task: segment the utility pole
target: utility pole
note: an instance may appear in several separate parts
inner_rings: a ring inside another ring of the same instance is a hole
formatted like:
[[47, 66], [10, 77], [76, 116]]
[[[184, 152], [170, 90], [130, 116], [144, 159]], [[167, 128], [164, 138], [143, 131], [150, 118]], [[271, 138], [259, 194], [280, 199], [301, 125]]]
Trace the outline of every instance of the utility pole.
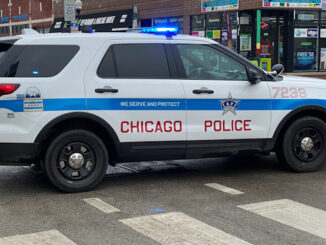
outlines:
[[135, 28], [138, 28], [138, 9], [136, 5], [133, 5], [133, 26], [131, 27]]
[[9, 10], [9, 31], [11, 37], [12, 35], [12, 11], [11, 13], [12, 4], [11, 0], [9, 0], [8, 4]]
[[32, 11], [31, 0], [29, 0], [29, 28], [32, 28]]

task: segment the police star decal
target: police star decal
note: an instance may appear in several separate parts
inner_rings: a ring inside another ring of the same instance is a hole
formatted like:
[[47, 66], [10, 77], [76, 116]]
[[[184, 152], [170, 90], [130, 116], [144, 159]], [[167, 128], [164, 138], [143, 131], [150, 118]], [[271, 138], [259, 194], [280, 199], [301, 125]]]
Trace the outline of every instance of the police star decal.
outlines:
[[234, 113], [232, 114], [236, 115], [236, 111], [238, 108], [238, 106], [239, 100], [234, 100], [230, 91], [228, 97], [226, 100], [220, 100], [222, 109], [223, 109], [223, 115], [227, 114], [229, 112]]

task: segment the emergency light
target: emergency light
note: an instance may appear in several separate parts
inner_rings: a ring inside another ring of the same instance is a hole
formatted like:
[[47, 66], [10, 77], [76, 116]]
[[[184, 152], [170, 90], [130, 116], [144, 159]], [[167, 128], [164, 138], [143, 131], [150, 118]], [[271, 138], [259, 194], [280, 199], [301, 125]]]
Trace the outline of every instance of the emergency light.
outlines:
[[149, 27], [147, 28], [141, 28], [141, 32], [144, 33], [149, 33], [159, 35], [163, 35], [170, 36], [177, 35], [178, 31], [178, 27]]

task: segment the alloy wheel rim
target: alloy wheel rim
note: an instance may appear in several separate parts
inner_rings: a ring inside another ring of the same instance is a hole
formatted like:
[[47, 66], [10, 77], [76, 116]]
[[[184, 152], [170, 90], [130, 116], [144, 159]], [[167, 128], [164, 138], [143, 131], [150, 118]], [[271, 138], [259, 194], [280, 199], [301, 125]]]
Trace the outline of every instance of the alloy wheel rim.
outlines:
[[87, 178], [93, 171], [95, 167], [96, 163], [95, 153], [89, 145], [85, 143], [79, 142], [73, 142], [68, 144], [60, 150], [57, 160], [57, 167], [62, 176], [70, 180], [79, 180]]
[[324, 141], [322, 135], [319, 131], [318, 129], [311, 127], [307, 127], [300, 129], [296, 134], [293, 141], [293, 150], [296, 157], [301, 161], [305, 162], [309, 162], [313, 161], [318, 158], [322, 151], [324, 145]]

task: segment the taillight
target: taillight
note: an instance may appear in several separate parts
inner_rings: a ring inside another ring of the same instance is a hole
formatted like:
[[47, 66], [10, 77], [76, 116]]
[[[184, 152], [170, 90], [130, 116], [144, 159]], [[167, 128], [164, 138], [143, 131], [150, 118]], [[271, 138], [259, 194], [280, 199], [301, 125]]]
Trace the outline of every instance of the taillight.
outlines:
[[20, 86], [20, 84], [0, 84], [0, 96], [10, 94], [17, 90]]

